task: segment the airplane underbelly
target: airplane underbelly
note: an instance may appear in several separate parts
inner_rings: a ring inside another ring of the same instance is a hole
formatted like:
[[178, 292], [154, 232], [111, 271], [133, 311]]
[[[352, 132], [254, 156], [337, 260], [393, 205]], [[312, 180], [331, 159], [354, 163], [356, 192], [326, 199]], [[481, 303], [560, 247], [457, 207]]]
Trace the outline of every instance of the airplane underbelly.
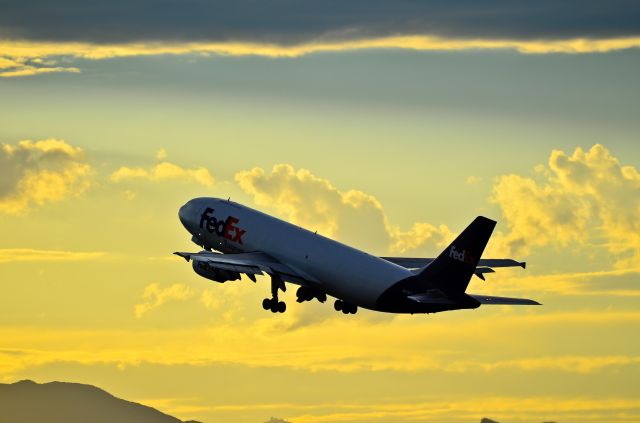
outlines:
[[313, 261], [309, 270], [320, 282], [327, 293], [352, 304], [368, 308], [374, 307], [380, 295], [393, 284], [411, 275], [408, 270], [356, 250], [342, 252], [341, 257], [335, 257], [329, 261], [322, 259]]

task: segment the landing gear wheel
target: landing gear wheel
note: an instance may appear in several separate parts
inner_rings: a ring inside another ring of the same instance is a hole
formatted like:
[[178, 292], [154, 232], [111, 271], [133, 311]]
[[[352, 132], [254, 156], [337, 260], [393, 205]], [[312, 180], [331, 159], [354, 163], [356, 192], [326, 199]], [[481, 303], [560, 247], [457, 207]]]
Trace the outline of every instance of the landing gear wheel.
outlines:
[[286, 305], [283, 301], [279, 301], [278, 296], [278, 290], [286, 291], [286, 287], [284, 282], [279, 276], [275, 275], [271, 275], [271, 290], [272, 298], [268, 298], [264, 299], [262, 305], [265, 310], [269, 310], [273, 313], [283, 313], [286, 309]]
[[340, 300], [336, 300], [334, 303], [334, 308], [336, 311], [340, 311], [343, 310], [343, 302]]
[[271, 303], [272, 303], [271, 299], [267, 298], [265, 298], [262, 303], [264, 310], [270, 310], [271, 308]]
[[336, 300], [334, 304], [334, 308], [336, 311], [340, 311], [344, 314], [356, 314], [358, 307], [354, 305], [345, 302], [341, 300]]

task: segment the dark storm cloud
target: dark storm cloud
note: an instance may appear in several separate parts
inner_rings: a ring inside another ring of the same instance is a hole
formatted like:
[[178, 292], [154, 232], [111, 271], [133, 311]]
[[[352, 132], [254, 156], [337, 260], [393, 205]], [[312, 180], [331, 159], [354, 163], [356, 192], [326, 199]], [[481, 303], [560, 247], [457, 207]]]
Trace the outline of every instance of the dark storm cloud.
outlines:
[[524, 1], [492, 0], [488, 1], [404, 0], [230, 0], [226, 1], [208, 0], [0, 0], [0, 38], [61, 41], [121, 42], [136, 41], [249, 41], [294, 44], [316, 39], [335, 40], [382, 36], [423, 34], [457, 38], [551, 39], [580, 37], [598, 38], [640, 35], [640, 2], [636, 0], [603, 0], [563, 1], [558, 0]]

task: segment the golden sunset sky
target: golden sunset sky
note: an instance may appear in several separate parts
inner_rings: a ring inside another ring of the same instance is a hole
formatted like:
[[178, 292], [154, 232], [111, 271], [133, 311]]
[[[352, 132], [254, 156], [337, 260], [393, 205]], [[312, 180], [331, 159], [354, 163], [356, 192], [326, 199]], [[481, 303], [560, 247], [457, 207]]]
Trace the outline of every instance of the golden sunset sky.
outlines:
[[[640, 80], [640, 8], [623, 1], [566, 3], [444, 2], [239, 2], [117, 1], [101, 4], [31, 1], [0, 3], [0, 382], [60, 380], [94, 384], [122, 398], [147, 404], [180, 418], [225, 423], [264, 422], [272, 416], [296, 423], [349, 422], [478, 422], [484, 416], [503, 422], [640, 422]], [[471, 282], [468, 292], [537, 299], [543, 307], [492, 306], [430, 315], [397, 316], [361, 310], [351, 317], [334, 312], [331, 302], [296, 304], [294, 286], [285, 293], [286, 314], [265, 313], [260, 303], [270, 292], [267, 278], [218, 284], [199, 277], [173, 251], [198, 251], [176, 216], [179, 207], [195, 196], [227, 197], [377, 255], [434, 257], [478, 214], [499, 221], [484, 257], [506, 257], [528, 261], [527, 269], [506, 269]]]

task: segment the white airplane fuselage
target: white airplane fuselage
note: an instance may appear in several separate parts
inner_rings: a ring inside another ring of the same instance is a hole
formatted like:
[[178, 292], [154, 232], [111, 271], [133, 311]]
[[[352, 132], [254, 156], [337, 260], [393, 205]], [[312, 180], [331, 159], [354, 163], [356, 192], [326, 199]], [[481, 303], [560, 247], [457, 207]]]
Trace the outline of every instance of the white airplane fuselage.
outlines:
[[195, 243], [226, 253], [236, 253], [263, 252], [284, 263], [328, 294], [354, 305], [370, 309], [376, 309], [376, 302], [385, 291], [398, 282], [414, 275], [408, 269], [266, 214], [231, 201], [214, 198], [196, 198], [184, 205], [179, 212], [179, 217], [185, 228], [193, 235]]

